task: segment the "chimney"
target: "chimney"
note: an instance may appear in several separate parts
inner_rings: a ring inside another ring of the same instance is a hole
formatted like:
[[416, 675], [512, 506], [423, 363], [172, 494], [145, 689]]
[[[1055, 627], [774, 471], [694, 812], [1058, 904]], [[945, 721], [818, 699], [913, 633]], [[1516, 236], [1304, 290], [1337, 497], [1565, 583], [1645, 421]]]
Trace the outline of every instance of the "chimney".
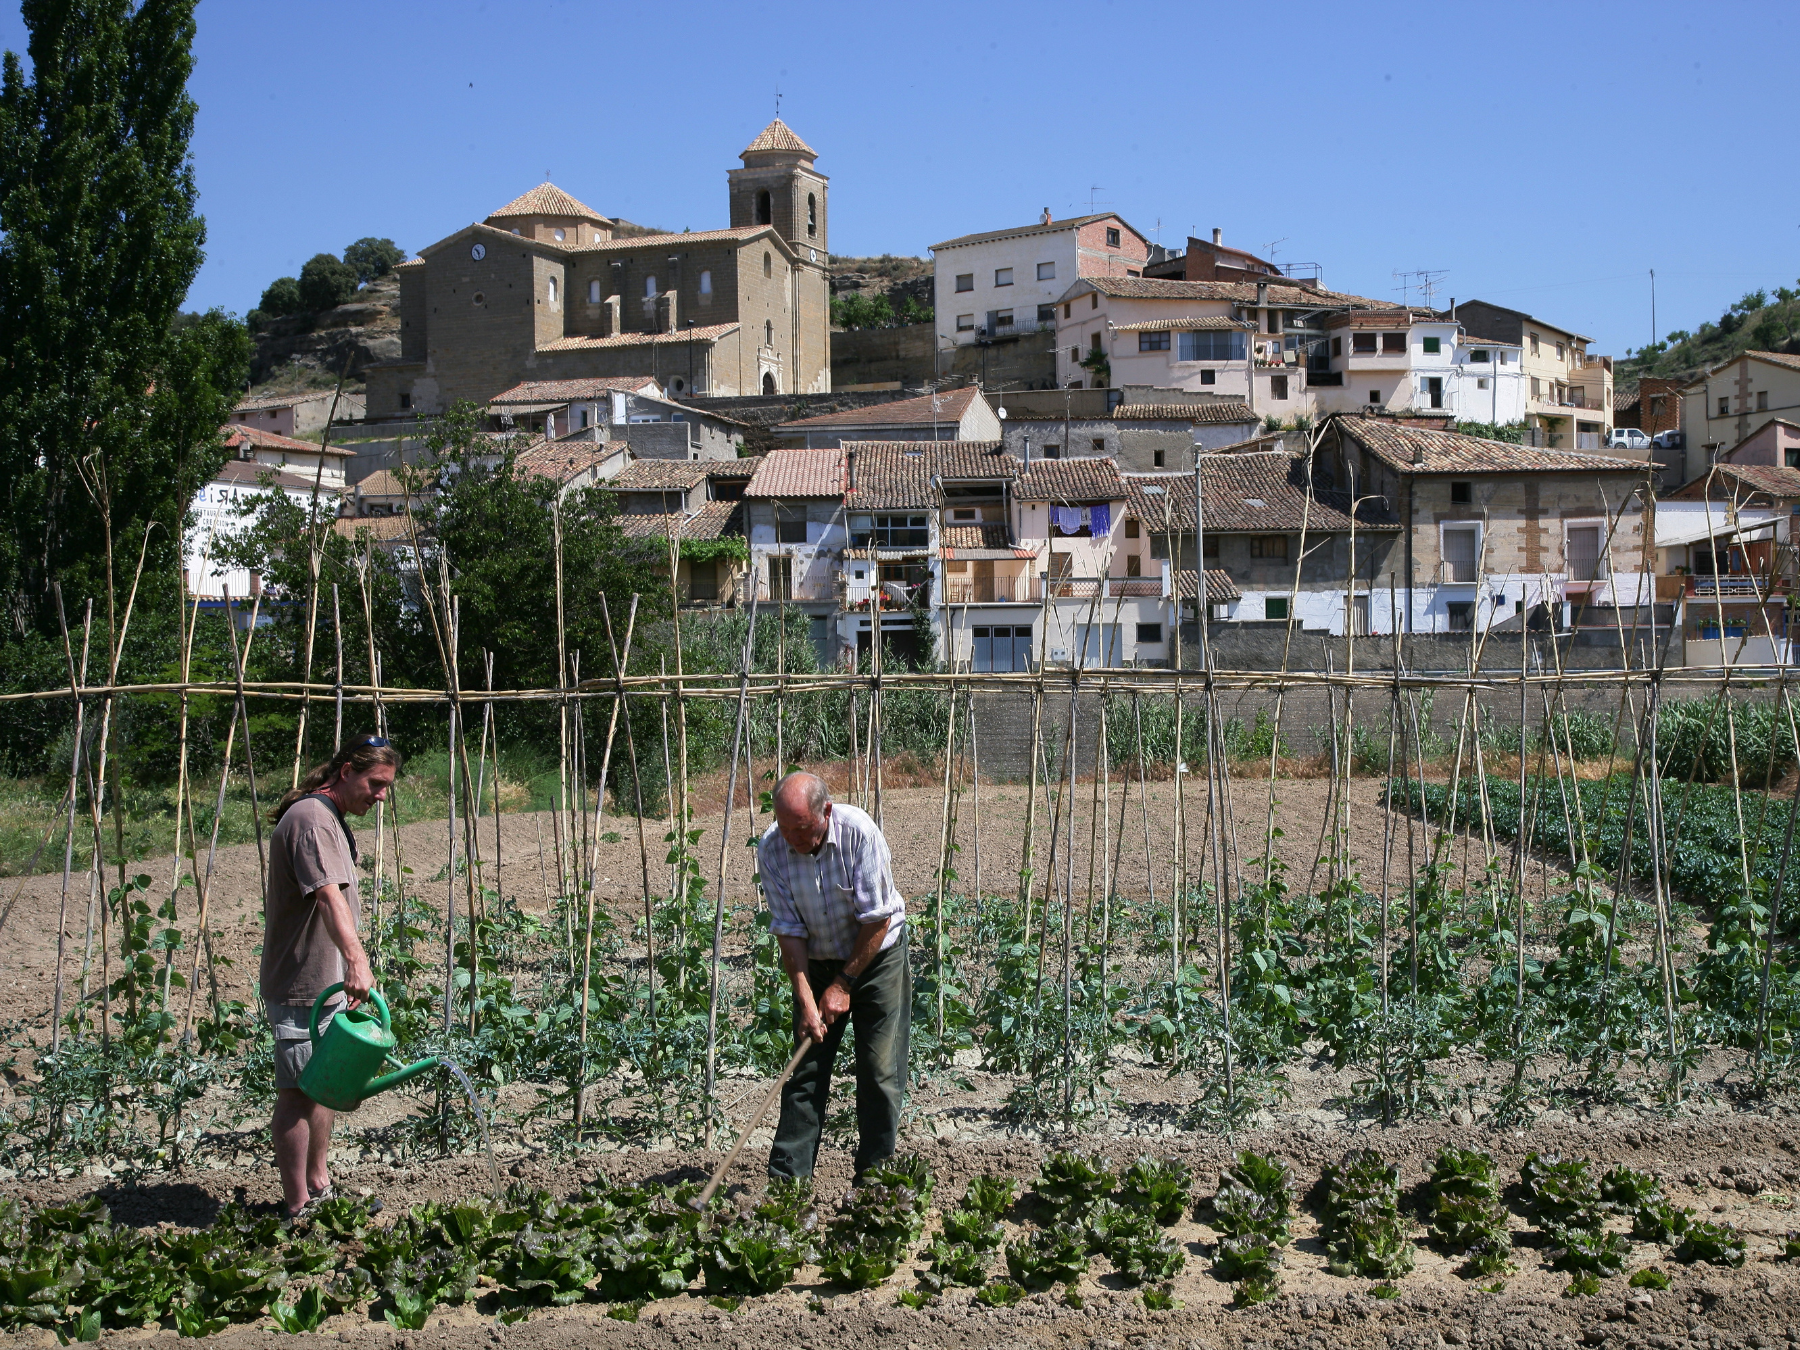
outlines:
[[1050, 208], [1046, 207], [1042, 209], [1041, 224], [1047, 226], [1053, 223], [1053, 218]]
[[601, 337], [618, 336], [621, 332], [621, 296], [614, 294], [606, 298], [602, 305], [600, 317]]
[[1269, 287], [1267, 282], [1258, 282], [1256, 304], [1259, 309], [1266, 308], [1268, 303], [1268, 291]]
[[1222, 246], [1222, 229], [1218, 227], [1214, 227], [1212, 231], [1212, 243], [1216, 246]]

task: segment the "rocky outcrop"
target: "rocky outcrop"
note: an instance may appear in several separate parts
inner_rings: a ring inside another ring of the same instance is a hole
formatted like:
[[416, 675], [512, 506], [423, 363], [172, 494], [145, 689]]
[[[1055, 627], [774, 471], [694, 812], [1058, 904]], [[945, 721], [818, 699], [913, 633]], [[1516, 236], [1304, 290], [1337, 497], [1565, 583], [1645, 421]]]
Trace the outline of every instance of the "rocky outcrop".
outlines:
[[254, 336], [251, 366], [251, 383], [259, 385], [278, 373], [297, 366], [314, 369], [335, 378], [348, 364], [348, 379], [359, 383], [369, 365], [399, 359], [401, 353], [398, 279], [391, 274], [367, 285], [346, 303], [334, 309], [313, 314], [299, 314], [273, 320]]

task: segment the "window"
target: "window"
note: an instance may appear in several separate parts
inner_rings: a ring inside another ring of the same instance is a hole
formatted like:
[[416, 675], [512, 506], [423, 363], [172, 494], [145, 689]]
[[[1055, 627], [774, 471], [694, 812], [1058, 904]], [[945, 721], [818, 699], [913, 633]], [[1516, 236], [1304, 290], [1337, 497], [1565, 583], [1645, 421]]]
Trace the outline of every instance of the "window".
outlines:
[[1142, 577], [1142, 563], [1140, 555], [1134, 553], [1127, 556], [1126, 561], [1126, 576], [1132, 578]]
[[772, 277], [772, 255], [766, 251], [763, 258], [763, 275], [767, 278]]
[[1485, 364], [1490, 362], [1490, 355], [1488, 351], [1484, 349], [1472, 349], [1469, 355], [1469, 359], [1470, 363], [1479, 364]]
[[1470, 525], [1457, 527], [1445, 526], [1442, 532], [1443, 581], [1465, 583], [1476, 581], [1479, 546], [1479, 526]]
[[1040, 304], [1037, 308], [1037, 323], [1042, 324], [1053, 324], [1055, 320], [1055, 306], [1051, 304]]
[[1765, 389], [1757, 392], [1756, 399], [1756, 406], [1758, 411], [1764, 411], [1768, 409], [1768, 393]]
[[1063, 315], [1064, 319], [1069, 319], [1071, 316], [1072, 305], [1066, 303], [1063, 307]]
[[1220, 361], [1245, 359], [1246, 337], [1242, 331], [1202, 331], [1180, 333], [1178, 360], [1187, 361]]
[[1170, 336], [1169, 332], [1160, 332], [1152, 333], [1147, 332], [1138, 334], [1139, 352], [1168, 351], [1171, 347]]
[[1121, 242], [1121, 234], [1119, 228], [1108, 227], [1105, 234], [1106, 244], [1109, 247], [1119, 247]]
[[1377, 389], [1370, 389], [1367, 395], [1367, 401], [1369, 405], [1377, 405], [1381, 404], [1382, 400], [1381, 392]]
[[1472, 482], [1464, 481], [1459, 482], [1453, 481], [1450, 485], [1450, 501], [1452, 505], [1472, 505]]
[[1530, 352], [1534, 357], [1540, 355], [1540, 339], [1538, 333], [1530, 333], [1529, 338]]
[[1490, 382], [1488, 377], [1479, 377], [1477, 381], [1477, 388], [1484, 391], [1490, 387]]
[[590, 280], [588, 287], [588, 303], [593, 304], [599, 303], [601, 299], [600, 284], [599, 280]]
[[1555, 344], [1557, 360], [1562, 361], [1565, 357], [1565, 348], [1563, 343], [1559, 342]]
[[1002, 327], [1013, 326], [1014, 321], [1012, 309], [1005, 309], [994, 312], [993, 321], [995, 327]]
[[785, 557], [770, 557], [768, 561], [769, 573], [769, 598], [778, 601], [790, 601], [792, 597], [792, 559]]
[[1383, 354], [1404, 354], [1406, 350], [1406, 333], [1382, 333], [1381, 337]]
[[657, 281], [654, 275], [645, 277], [645, 299], [654, 299], [658, 293], [657, 288]]
[[1138, 539], [1140, 535], [1140, 522], [1134, 517], [1128, 517], [1124, 523], [1124, 537], [1128, 539]]
[[1422, 342], [1422, 349], [1425, 354], [1440, 354], [1441, 346], [1441, 340], [1437, 337], [1423, 337]]
[[1341, 336], [1334, 336], [1331, 341], [1331, 357], [1341, 357], [1343, 352]]
[[1446, 604], [1449, 632], [1470, 632], [1473, 628], [1473, 619], [1474, 603], [1469, 601], [1453, 601]]
[[1072, 346], [1069, 350], [1069, 358], [1072, 363], [1079, 364], [1081, 357], [1079, 346]]
[[1013, 285], [1013, 268], [1001, 268], [994, 271], [994, 283], [995, 287], [1009, 286]]
[[957, 274], [955, 278], [955, 289], [956, 293], [973, 292], [973, 273]]
[[927, 515], [920, 514], [852, 514], [848, 520], [852, 547], [902, 548], [925, 547], [928, 542]]
[[1785, 452], [1785, 462], [1787, 467], [1800, 469], [1800, 448], [1787, 448]]
[[[1218, 559], [1220, 555], [1220, 542], [1218, 534], [1207, 534], [1204, 539], [1203, 556], [1208, 559]], [[1191, 562], [1191, 541], [1186, 547], [1185, 557]]]
[[1269, 333], [1276, 334], [1282, 332], [1282, 315], [1280, 310], [1271, 309], [1266, 311], [1266, 328]]
[[1279, 534], [1253, 536], [1251, 540], [1251, 558], [1287, 562], [1289, 549], [1288, 536]]
[[1200, 382], [1203, 386], [1216, 384], [1216, 376], [1217, 372], [1211, 368], [1207, 368], [1200, 371]]
[[767, 225], [772, 224], [772, 202], [770, 193], [767, 189], [756, 192], [756, 218], [755, 223], [759, 225]]
[[1429, 407], [1435, 409], [1443, 409], [1443, 379], [1436, 377], [1432, 377], [1423, 380], [1421, 392], [1426, 396]]
[[956, 328], [957, 332], [972, 331], [974, 327], [974, 314], [956, 315]]
[[1285, 375], [1276, 375], [1271, 377], [1270, 384], [1270, 394], [1272, 399], [1276, 401], [1286, 401], [1289, 396], [1288, 383], [1289, 377]]
[[1106, 443], [1104, 437], [1097, 437], [1091, 439], [1091, 444], [1096, 456], [1104, 456], [1106, 453]]
[[399, 395], [399, 407], [403, 410], [409, 410], [412, 406], [412, 396], [410, 392], [401, 392]]
[[1599, 524], [1569, 526], [1566, 540], [1567, 562], [1570, 581], [1594, 581], [1602, 578], [1601, 557], [1601, 532]]
[[548, 279], [547, 293], [548, 301], [551, 307], [556, 307], [558, 296], [558, 284], [555, 276]]
[[[1729, 415], [1729, 396], [1722, 396], [1718, 398], [1717, 405], [1718, 415], [1722, 417]], [[1537, 382], [1534, 377], [1533, 383], [1534, 387], [1533, 392], [1536, 392], [1535, 386]]]
[[1509, 363], [1509, 353], [1501, 350], [1497, 355], [1498, 364], [1504, 365]]
[[806, 508], [802, 506], [778, 506], [776, 523], [777, 542], [781, 544], [805, 544], [807, 540], [807, 527]]
[[1540, 377], [1532, 376], [1530, 379], [1530, 393], [1531, 397], [1536, 398], [1540, 397], [1541, 387]]
[[[1165, 467], [1165, 450], [1158, 449], [1153, 452], [1153, 461], [1154, 467], [1159, 468]], [[1790, 454], [1800, 455], [1800, 452], [1790, 452]], [[1128, 521], [1128, 533], [1132, 523]]]
[[773, 326], [772, 321], [765, 320], [765, 346], [773, 348]]
[[809, 236], [815, 236], [817, 232], [817, 204], [815, 195], [810, 193], [807, 197], [807, 232]]
[[1103, 334], [1097, 331], [1090, 336], [1090, 347], [1093, 353], [1100, 353], [1103, 349]]
[[1050, 459], [1059, 459], [1061, 455], [1060, 443], [1047, 443], [1043, 448], [1043, 457]]
[[1284, 597], [1267, 597], [1264, 602], [1265, 620], [1284, 621], [1289, 618], [1289, 600]]
[[1663, 414], [1665, 406], [1665, 397], [1661, 395], [1653, 395], [1649, 401], [1649, 412], [1652, 417], [1659, 417]]
[[1160, 644], [1163, 640], [1162, 625], [1158, 623], [1137, 623], [1136, 628], [1136, 640], [1138, 644]]
[[704, 296], [712, 294], [712, 279], [710, 270], [702, 270], [699, 279], [699, 294]]
[[1097, 310], [1098, 306], [1098, 291], [1090, 293], [1090, 310]]
[[1377, 351], [1377, 335], [1373, 333], [1359, 333], [1352, 334], [1352, 355], [1373, 354]]
[[1056, 264], [1052, 262], [1042, 262], [1036, 265], [1036, 278], [1041, 281], [1056, 279]]
[[565, 240], [565, 229], [558, 228], [553, 231], [554, 241], [561, 242]]
[[951, 513], [953, 522], [974, 522], [979, 520], [979, 512], [977, 508], [954, 508]]

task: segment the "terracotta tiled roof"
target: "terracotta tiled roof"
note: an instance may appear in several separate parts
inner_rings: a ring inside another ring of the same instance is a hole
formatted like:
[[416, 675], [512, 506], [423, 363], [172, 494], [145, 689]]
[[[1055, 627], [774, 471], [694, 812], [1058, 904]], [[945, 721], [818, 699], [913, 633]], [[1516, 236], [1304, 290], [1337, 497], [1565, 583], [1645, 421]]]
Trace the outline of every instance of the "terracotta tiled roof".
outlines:
[[661, 396], [662, 385], [648, 375], [631, 377], [604, 377], [550, 381], [529, 381], [514, 386], [490, 398], [489, 404], [522, 403], [550, 403], [596, 397], [604, 393], [619, 392], [633, 393], [648, 392]]
[[1620, 393], [1616, 391], [1612, 406], [1616, 418], [1619, 413], [1627, 412], [1637, 407], [1639, 403], [1639, 392], [1635, 389], [1627, 393]]
[[776, 431], [798, 428], [824, 428], [836, 426], [895, 426], [958, 422], [974, 400], [982, 397], [978, 389], [969, 387], [951, 391], [793, 420], [779, 424]]
[[561, 440], [549, 442], [540, 439], [518, 454], [515, 461], [515, 471], [523, 477], [547, 477], [562, 485], [618, 454], [628, 452], [629, 446], [625, 441], [601, 442], [582, 440]]
[[[1221, 569], [1206, 569], [1207, 598], [1210, 603], [1223, 603], [1242, 598], [1242, 593], [1227, 572]], [[1195, 599], [1197, 594], [1196, 575], [1193, 570], [1182, 570], [1175, 573], [1175, 582], [1183, 599]]]
[[706, 470], [709, 479], [750, 479], [760, 464], [760, 459], [756, 457], [742, 457], [737, 459], [701, 461]]
[[[287, 437], [251, 425], [227, 424], [220, 428], [227, 448], [241, 448], [245, 442], [259, 449], [273, 449], [318, 455], [322, 449], [319, 443]], [[323, 448], [324, 455], [348, 458], [353, 456], [355, 452], [334, 446], [327, 446]]]
[[1392, 467], [1403, 472], [1438, 473], [1508, 473], [1613, 472], [1643, 475], [1646, 465], [1639, 461], [1594, 453], [1538, 448], [1484, 439], [1441, 430], [1412, 427], [1385, 420], [1340, 415], [1333, 419], [1337, 427]]
[[[1200, 461], [1205, 497], [1205, 530], [1232, 533], [1300, 530], [1303, 518], [1308, 532], [1331, 533], [1350, 530], [1349, 500], [1343, 493], [1316, 492], [1309, 512], [1306, 508], [1305, 469], [1302, 457], [1278, 451], [1202, 455]], [[1194, 527], [1194, 475], [1189, 472], [1125, 475], [1130, 494], [1127, 511], [1157, 533], [1167, 528], [1191, 531]], [[1378, 501], [1365, 501], [1357, 512], [1357, 529], [1394, 530], [1399, 525]]]
[[672, 530], [682, 539], [707, 539], [740, 532], [735, 528], [739, 503], [732, 501], [715, 501], [706, 503], [693, 513], [645, 514], [632, 513], [619, 516], [618, 523], [628, 538], [668, 538]]
[[[1086, 284], [1108, 297], [1132, 299], [1208, 300], [1253, 304], [1258, 300], [1259, 283], [1186, 281], [1139, 277], [1083, 276], [1077, 284]], [[1337, 305], [1347, 305], [1388, 310], [1393, 308], [1390, 302], [1336, 292], [1309, 289], [1270, 282], [1267, 286], [1267, 303], [1275, 306], [1317, 309]]]
[[1395, 307], [1374, 310], [1356, 310], [1328, 316], [1324, 324], [1329, 328], [1340, 327], [1390, 329], [1409, 327], [1416, 322], [1436, 323], [1445, 322], [1433, 311]]
[[728, 323], [669, 333], [648, 333], [628, 332], [605, 337], [566, 337], [539, 344], [537, 351], [581, 351], [638, 346], [679, 345], [692, 341], [713, 342], [737, 330], [738, 324]]
[[779, 240], [780, 236], [774, 234], [773, 227], [765, 225], [730, 227], [714, 230], [632, 236], [567, 248], [565, 252], [603, 252], [666, 247], [678, 241], [687, 244], [743, 240], [768, 233]]
[[[259, 490], [265, 478], [280, 487], [309, 492], [314, 488], [315, 476], [281, 471], [266, 464], [238, 459], [227, 460], [213, 476], [212, 481], [236, 484], [250, 491]], [[320, 484], [320, 496], [335, 496], [339, 492], [337, 488]]]
[[281, 394], [267, 394], [242, 400], [234, 406], [233, 413], [289, 407], [320, 399], [329, 400], [334, 397], [334, 391], [329, 389]]
[[395, 269], [422, 266], [425, 264], [425, 259], [421, 256], [416, 256], [395, 265]]
[[1734, 480], [1746, 489], [1785, 499], [1800, 498], [1800, 469], [1785, 466], [1719, 463], [1715, 470], [1719, 478]]
[[689, 460], [644, 459], [635, 461], [607, 481], [605, 486], [615, 491], [666, 491], [690, 489], [707, 478], [707, 467], [704, 462]]
[[1060, 504], [1072, 504], [1124, 500], [1128, 494], [1114, 462], [1111, 458], [1037, 460], [1018, 478], [1014, 493], [1015, 498], [1022, 501], [1048, 501]]
[[777, 449], [764, 456], [758, 469], [745, 489], [746, 498], [791, 499], [814, 497], [841, 497], [847, 488], [846, 457], [842, 449]]
[[1023, 226], [976, 233], [957, 237], [929, 246], [933, 250], [951, 248], [1012, 238], [1063, 232], [1101, 221], [1118, 218], [1109, 212], [1054, 220], [1050, 224], [1034, 223]]
[[852, 509], [923, 509], [937, 504], [938, 497], [932, 479], [1011, 479], [1018, 473], [1018, 462], [991, 442], [846, 442], [850, 490], [845, 497], [846, 506]]
[[1125, 333], [1139, 332], [1255, 330], [1256, 325], [1252, 322], [1221, 315], [1192, 316], [1113, 325], [1113, 331]]
[[429, 489], [422, 484], [409, 490], [394, 471], [384, 469], [375, 471], [352, 486], [365, 497], [397, 497], [421, 495]]
[[377, 543], [390, 543], [409, 539], [411, 533], [408, 520], [403, 514], [394, 516], [340, 517], [333, 524], [336, 533], [348, 539], [356, 539], [360, 533], [367, 531]]
[[1459, 345], [1470, 347], [1503, 347], [1513, 349], [1522, 349], [1522, 343], [1514, 341], [1486, 338], [1472, 335], [1466, 333], [1458, 336], [1457, 341]]
[[1002, 549], [1011, 550], [1013, 545], [1006, 522], [995, 521], [976, 524], [948, 525], [941, 528], [940, 543], [945, 549]]
[[1196, 404], [1122, 404], [1112, 413], [1115, 420], [1174, 420], [1207, 425], [1257, 423], [1260, 419], [1246, 404], [1235, 402], [1215, 402]]
[[1755, 350], [1743, 353], [1747, 356], [1763, 360], [1792, 369], [1800, 370], [1800, 355]]
[[744, 155], [764, 151], [788, 151], [801, 153], [811, 158], [817, 158], [817, 152], [800, 138], [777, 116], [765, 127], [740, 154]]
[[489, 214], [488, 220], [538, 215], [579, 217], [610, 224], [610, 220], [546, 181]]

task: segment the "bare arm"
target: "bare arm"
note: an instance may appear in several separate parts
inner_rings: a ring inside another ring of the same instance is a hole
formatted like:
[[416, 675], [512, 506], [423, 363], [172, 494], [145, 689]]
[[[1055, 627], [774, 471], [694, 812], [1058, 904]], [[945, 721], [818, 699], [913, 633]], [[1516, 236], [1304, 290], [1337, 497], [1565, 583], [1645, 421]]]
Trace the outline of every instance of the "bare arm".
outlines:
[[345, 965], [344, 985], [349, 1007], [354, 1008], [368, 999], [373, 983], [372, 971], [357, 931], [354, 913], [342, 888], [334, 884], [327, 884], [314, 893], [329, 936], [344, 957]]
[[822, 1042], [825, 1034], [825, 1025], [813, 996], [807, 973], [809, 960], [806, 937], [778, 935], [784, 967], [793, 986], [797, 1012], [797, 1029], [815, 1042]]

